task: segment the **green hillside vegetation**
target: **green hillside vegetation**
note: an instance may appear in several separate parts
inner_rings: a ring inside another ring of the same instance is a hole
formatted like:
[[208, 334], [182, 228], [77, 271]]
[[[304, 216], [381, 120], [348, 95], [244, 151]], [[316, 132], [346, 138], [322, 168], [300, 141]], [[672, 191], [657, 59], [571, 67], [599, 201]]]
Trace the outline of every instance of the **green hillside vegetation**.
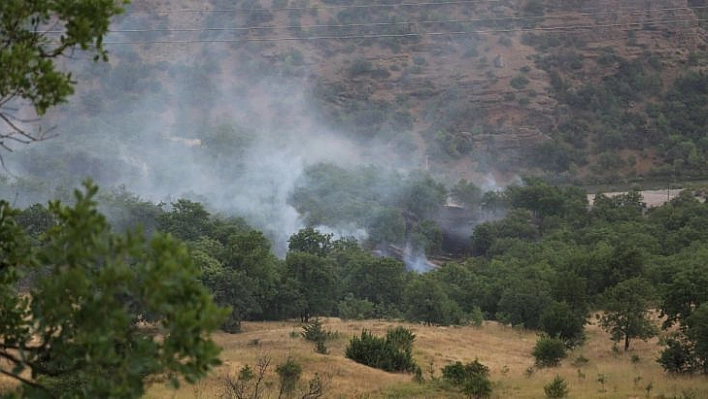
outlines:
[[[650, 21], [639, 27], [634, 21], [643, 10], [642, 4], [619, 14], [602, 35], [571, 27], [607, 24], [610, 14], [580, 2], [528, 1], [508, 6], [479, 3], [412, 7], [396, 2], [384, 4], [362, 0], [342, 3], [250, 0], [225, 3], [213, 1], [204, 5], [210, 12], [189, 16], [189, 26], [203, 31], [188, 40], [199, 40], [201, 45], [178, 47], [160, 42], [184, 40], [173, 29], [185, 28], [186, 22], [159, 2], [128, 6], [128, 14], [118, 19], [117, 30], [137, 24], [146, 31], [131, 32], [128, 41], [137, 45], [111, 45], [111, 65], [82, 65], [79, 95], [69, 113], [51, 113], [47, 124], [57, 125], [67, 138], [47, 145], [73, 162], [54, 165], [33, 155], [20, 160], [31, 174], [63, 182], [90, 166], [99, 182], [111, 184], [117, 181], [111, 170], [136, 168], [121, 159], [103, 154], [99, 161], [94, 154], [112, 146], [118, 136], [123, 146], [134, 146], [146, 140], [164, 140], [164, 132], [144, 131], [142, 120], [163, 120], [187, 139], [204, 139], [224, 125], [237, 131], [257, 130], [242, 120], [278, 115], [280, 121], [310, 120], [366, 145], [383, 146], [399, 156], [413, 156], [421, 167], [425, 158], [438, 175], [454, 170], [458, 178], [472, 179], [487, 171], [530, 172], [556, 183], [636, 182], [699, 179], [705, 176], [705, 144], [701, 135], [705, 100], [705, 49], [692, 22], [698, 20], [703, 9], [693, 3], [673, 11], [649, 10]], [[213, 111], [224, 106], [222, 87], [228, 78], [238, 81], [233, 93], [246, 98], [271, 78], [301, 83], [312, 100], [310, 110], [293, 105], [286, 96], [258, 106], [247, 101], [232, 111], [229, 119], [214, 120]], [[151, 106], [135, 109], [126, 105], [140, 98], [149, 98]], [[569, 26], [567, 34], [545, 29]], [[670, 25], [671, 18], [681, 19], [682, 25]], [[78, 112], [84, 115], [79, 119], [69, 116]], [[96, 125], [103, 133], [95, 134]]]
[[[169, 205], [155, 205], [133, 196], [104, 196], [115, 226], [149, 225], [154, 236], [165, 233], [186, 243], [191, 261], [200, 269], [201, 282], [211, 292], [216, 303], [231, 308], [230, 315], [220, 328], [238, 334], [244, 321], [283, 320], [301, 317], [338, 317], [346, 319], [399, 319], [431, 325], [473, 325], [487, 319], [515, 327], [537, 331], [560, 340], [569, 348], [582, 346], [590, 313], [604, 312], [599, 324], [624, 351], [631, 350], [634, 342], [659, 334], [665, 347], [658, 360], [667, 373], [706, 373], [704, 291], [708, 274], [705, 248], [708, 205], [695, 198], [693, 190], [685, 190], [668, 204], [647, 210], [639, 193], [633, 192], [610, 198], [600, 195], [592, 207], [588, 207], [585, 193], [574, 189], [559, 189], [538, 181], [526, 181], [524, 186], [511, 186], [500, 194], [508, 215], [495, 221], [484, 222], [470, 233], [475, 255], [441, 263], [432, 271], [422, 274], [407, 270], [402, 262], [391, 258], [374, 256], [367, 248], [380, 239], [374, 236], [360, 244], [351, 239], [337, 239], [309, 227], [291, 237], [289, 251], [283, 260], [273, 256], [268, 239], [241, 220], [211, 214], [199, 203], [181, 199]], [[16, 220], [27, 232], [27, 239], [40, 249], [56, 224], [58, 215], [38, 204], [18, 212]], [[51, 273], [51, 266], [41, 266], [33, 274]]]

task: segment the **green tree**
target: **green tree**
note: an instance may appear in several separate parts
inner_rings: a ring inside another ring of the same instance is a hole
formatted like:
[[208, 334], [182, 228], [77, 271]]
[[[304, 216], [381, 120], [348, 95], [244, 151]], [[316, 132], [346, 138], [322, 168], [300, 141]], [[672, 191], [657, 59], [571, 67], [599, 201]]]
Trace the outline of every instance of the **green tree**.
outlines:
[[[218, 361], [219, 350], [208, 334], [219, 326], [226, 313], [214, 305], [210, 295], [199, 282], [199, 271], [192, 262], [186, 247], [169, 236], [156, 234], [149, 240], [139, 233], [127, 232], [119, 235], [112, 233], [106, 219], [96, 209], [95, 196], [98, 188], [87, 182], [84, 192], [77, 190], [73, 207], [52, 201], [47, 208], [57, 223], [45, 233], [41, 247], [32, 247], [14, 219], [17, 213], [4, 202], [0, 203], [0, 356], [3, 360], [0, 372], [21, 381], [25, 395], [44, 397], [104, 397], [127, 398], [139, 397], [145, 392], [145, 376], [165, 374], [177, 386], [181, 377], [192, 383], [207, 373]], [[28, 292], [18, 292], [17, 283], [25, 274], [42, 269]], [[149, 314], [161, 334], [144, 331], [135, 323]]]
[[332, 240], [333, 234], [324, 234], [315, 229], [309, 227], [300, 230], [289, 238], [289, 251], [297, 251], [311, 254], [323, 257], [327, 256], [332, 247]]
[[178, 199], [177, 202], [171, 203], [171, 211], [160, 214], [157, 218], [157, 226], [158, 230], [164, 233], [169, 233], [180, 239], [188, 241], [194, 241], [203, 236], [209, 236], [213, 231], [213, 225], [210, 214], [201, 203], [185, 199]]
[[662, 303], [661, 308], [662, 314], [667, 317], [663, 327], [668, 328], [676, 324], [685, 325], [687, 319], [697, 307], [708, 302], [708, 292], [705, 288], [708, 284], [708, 250], [701, 244], [696, 244], [667, 259], [667, 264], [664, 270], [666, 274], [665, 283], [662, 290]]
[[285, 274], [297, 282], [297, 289], [301, 296], [301, 307], [300, 311], [306, 314], [319, 315], [330, 315], [336, 307], [338, 287], [337, 278], [332, 264], [329, 259], [309, 253], [296, 251], [288, 253], [285, 260], [286, 268]]
[[439, 282], [431, 274], [424, 274], [422, 275], [413, 275], [405, 289], [404, 294], [404, 302], [408, 307], [406, 314], [407, 319], [417, 322], [422, 322], [428, 325], [440, 325], [461, 324], [464, 316], [459, 306], [447, 296], [443, 285]]
[[692, 314], [686, 319], [686, 335], [693, 348], [694, 360], [697, 367], [703, 374], [708, 374], [708, 305], [704, 304], [696, 308]]
[[569, 348], [584, 342], [584, 327], [586, 318], [584, 313], [579, 314], [573, 311], [567, 303], [554, 301], [541, 313], [540, 320], [540, 326], [543, 331], [551, 337], [558, 338], [564, 341]]
[[4, 0], [0, 4], [0, 69], [2, 73], [0, 80], [0, 117], [4, 125], [0, 132], [0, 147], [10, 148], [7, 141], [26, 143], [43, 139], [46, 135], [44, 131], [31, 132], [26, 129], [18, 116], [14, 115], [18, 101], [26, 102], [32, 105], [37, 115], [42, 116], [50, 107], [66, 101], [73, 92], [74, 82], [71, 72], [62, 71], [56, 60], [66, 54], [77, 49], [95, 53], [95, 59], [107, 59], [107, 54], [103, 47], [103, 38], [108, 31], [111, 18], [123, 11], [122, 5], [129, 3], [124, 0], [65, 0], [47, 1]]
[[348, 290], [353, 293], [356, 298], [368, 300], [377, 305], [392, 305], [398, 307], [401, 303], [404, 287], [405, 265], [401, 262], [392, 258], [378, 258], [370, 257], [368, 261], [358, 264], [356, 270], [353, 269], [348, 286]]
[[482, 190], [473, 183], [462, 179], [450, 190], [451, 197], [462, 205], [470, 209], [474, 209], [479, 206], [480, 206], [482, 198]]
[[604, 292], [601, 300], [605, 312], [600, 321], [601, 327], [611, 335], [611, 339], [616, 342], [624, 340], [624, 351], [628, 350], [630, 346], [630, 340], [636, 338], [645, 340], [656, 335], [657, 329], [648, 316], [648, 312], [652, 305], [653, 293], [653, 287], [645, 280], [641, 278], [633, 278], [621, 282]]
[[437, 183], [432, 177], [425, 175], [418, 175], [410, 178], [401, 194], [401, 207], [412, 214], [421, 219], [431, 216], [433, 212], [437, 210], [439, 206], [443, 205], [446, 199], [447, 194], [447, 190], [441, 183]]
[[555, 367], [560, 365], [561, 360], [567, 356], [565, 344], [561, 339], [545, 336], [540, 336], [531, 352], [535, 359], [535, 365], [538, 367]]
[[524, 328], [537, 329], [541, 326], [540, 321], [542, 313], [551, 302], [550, 291], [546, 284], [538, 279], [530, 280], [515, 279], [502, 294], [498, 304], [497, 318], [502, 321], [510, 324], [514, 326], [523, 326]]

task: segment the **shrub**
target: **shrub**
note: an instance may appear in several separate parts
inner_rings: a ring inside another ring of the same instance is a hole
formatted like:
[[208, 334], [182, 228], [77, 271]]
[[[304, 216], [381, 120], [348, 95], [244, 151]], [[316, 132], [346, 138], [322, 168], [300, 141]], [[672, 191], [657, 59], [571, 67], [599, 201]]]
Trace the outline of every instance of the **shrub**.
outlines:
[[411, 331], [402, 327], [397, 327], [396, 329], [388, 331], [385, 338], [375, 336], [367, 330], [363, 330], [360, 337], [353, 337], [346, 349], [345, 356], [355, 362], [386, 371], [395, 372], [414, 372], [418, 367], [412, 358], [412, 346], [415, 336]]
[[541, 336], [537, 341], [532, 353], [535, 359], [535, 365], [538, 367], [554, 367], [559, 365], [561, 360], [566, 357], [566, 349], [565, 344], [561, 339], [548, 337], [549, 336]]
[[370, 73], [373, 69], [373, 64], [369, 61], [364, 58], [356, 58], [352, 63], [348, 69], [349, 74], [353, 77], [356, 76]]
[[477, 327], [481, 327], [483, 323], [484, 319], [484, 315], [480, 307], [479, 306], [475, 306], [470, 313], [469, 318], [472, 324]]
[[546, 397], [550, 399], [563, 398], [567, 397], [569, 391], [567, 384], [563, 378], [558, 375], [556, 375], [552, 382], [544, 386], [544, 390]]
[[481, 363], [476, 358], [474, 361], [464, 364], [458, 361], [452, 364], [445, 366], [442, 370], [442, 378], [456, 386], [460, 386], [463, 385], [466, 379], [475, 374], [479, 374], [487, 377], [489, 373], [489, 368]]
[[489, 368], [475, 359], [474, 361], [464, 364], [459, 361], [449, 365], [445, 366], [442, 370], [443, 379], [455, 386], [460, 388], [461, 392], [471, 398], [485, 398], [490, 396], [492, 392], [492, 385], [488, 378], [489, 372]]
[[667, 346], [661, 353], [657, 361], [662, 367], [666, 371], [670, 373], [683, 373], [692, 371], [694, 368], [694, 358], [691, 346], [672, 338], [667, 341]]
[[491, 381], [485, 376], [476, 374], [467, 380], [462, 388], [462, 392], [469, 398], [480, 399], [485, 398], [489, 398], [492, 392], [492, 388]]
[[511, 79], [510, 84], [514, 89], [520, 90], [530, 83], [529, 79], [522, 75], [518, 75]]
[[320, 320], [315, 318], [312, 322], [306, 323], [302, 326], [303, 331], [301, 333], [302, 337], [308, 341], [315, 343], [315, 352], [322, 354], [327, 354], [327, 348], [325, 344], [327, 340], [332, 338], [335, 334], [324, 329]]
[[589, 361], [589, 359], [583, 355], [581, 353], [574, 361], [573, 359], [572, 365], [575, 367], [579, 367], [587, 365], [587, 364]]
[[292, 394], [295, 390], [296, 386], [300, 379], [302, 371], [302, 366], [291, 358], [288, 358], [286, 362], [277, 366], [276, 371], [279, 377], [280, 385], [280, 393], [279, 397], [281, 397], [285, 394], [286, 396]]

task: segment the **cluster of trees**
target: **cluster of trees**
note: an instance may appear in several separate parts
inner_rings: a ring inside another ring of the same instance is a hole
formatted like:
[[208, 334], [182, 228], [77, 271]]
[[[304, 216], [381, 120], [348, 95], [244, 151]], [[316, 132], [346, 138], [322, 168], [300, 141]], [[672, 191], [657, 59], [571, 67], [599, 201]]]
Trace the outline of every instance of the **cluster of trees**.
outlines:
[[[687, 190], [664, 206], [647, 209], [637, 191], [613, 197], [598, 195], [591, 208], [584, 190], [573, 187], [556, 187], [528, 178], [523, 185], [511, 186], [501, 192], [483, 194], [469, 183], [460, 182], [452, 190], [457, 198], [480, 208], [506, 212], [504, 217], [479, 224], [471, 234], [472, 257], [444, 263], [422, 275], [408, 270], [401, 261], [374, 255], [368, 244], [306, 228], [290, 237], [288, 253], [281, 260], [272, 253], [270, 240], [241, 219], [212, 214], [200, 203], [183, 199], [170, 204], [152, 204], [122, 191], [100, 197], [113, 227], [96, 211], [96, 189], [90, 186], [75, 198], [73, 207], [33, 205], [17, 211], [5, 204], [3, 234], [8, 238], [3, 249], [4, 302], [14, 309], [4, 320], [5, 358], [34, 371], [37, 376], [77, 378], [89, 393], [92, 374], [82, 372], [94, 363], [60, 364], [47, 363], [48, 352], [59, 350], [76, 355], [75, 340], [65, 350], [59, 343], [31, 345], [20, 340], [35, 329], [21, 326], [29, 318], [47, 318], [46, 332], [68, 322], [80, 329], [121, 329], [116, 342], [134, 342], [111, 346], [110, 360], [127, 359], [122, 345], [139, 345], [152, 337], [136, 327], [139, 320], [165, 324], [175, 335], [180, 322], [196, 322], [177, 317], [175, 312], [194, 315], [180, 306], [201, 307], [199, 328], [238, 332], [242, 320], [272, 320], [316, 316], [339, 316], [345, 318], [399, 318], [434, 325], [480, 323], [483, 318], [544, 332], [548, 338], [568, 347], [583, 344], [585, 323], [592, 311], [601, 311], [600, 325], [627, 351], [633, 339], [645, 339], [660, 333], [652, 312], [659, 310], [668, 346], [658, 361], [671, 372], [707, 372], [706, 299], [708, 206]], [[207, 339], [201, 352], [194, 352], [196, 370], [180, 370], [196, 377], [216, 361], [216, 350]], [[115, 311], [121, 326], [94, 325], [85, 315], [101, 304], [101, 312]], [[144, 282], [184, 285], [179, 298], [166, 297], [161, 285], [147, 293]], [[68, 301], [66, 309], [53, 306], [51, 315], [42, 303], [54, 301], [52, 295], [65, 295], [69, 286], [77, 301]], [[158, 363], [154, 369], [135, 371], [143, 376], [171, 363]], [[36, 357], [15, 358], [19, 347]], [[106, 309], [105, 296], [112, 298], [115, 308]], [[144, 226], [145, 236], [135, 234], [136, 226]], [[192, 292], [195, 300], [185, 301], [186, 292]], [[213, 305], [229, 308], [227, 315]], [[32, 302], [19, 293], [30, 292]], [[46, 339], [65, 341], [50, 334]], [[167, 272], [171, 279], [156, 278]], [[74, 359], [62, 351], [61, 358]]]
[[[73, 205], [67, 206], [58, 201], [51, 202], [47, 208], [37, 205], [21, 211], [14, 209], [5, 201], [0, 201], [0, 321], [0, 373], [14, 378], [22, 383], [17, 393], [23, 397], [139, 397], [144, 393], [146, 376], [164, 374], [177, 386], [181, 378], [192, 383], [218, 364], [219, 348], [208, 335], [222, 323], [226, 311], [216, 306], [209, 291], [198, 281], [201, 271], [185, 245], [169, 234], [155, 233], [148, 237], [139, 230], [114, 232], [104, 216], [97, 210], [96, 187], [88, 182], [82, 191], [76, 190]], [[140, 327], [147, 321], [156, 331]]]
[[335, 229], [364, 229], [367, 233], [366, 248], [384, 248], [390, 244], [404, 247], [407, 243], [416, 251], [431, 255], [441, 252], [442, 238], [441, 231], [432, 219], [447, 199], [447, 190], [444, 185], [436, 181], [429, 175], [417, 172], [406, 175], [374, 166], [366, 166], [353, 169], [346, 169], [333, 164], [321, 163], [308, 167], [291, 197], [290, 202], [305, 219], [307, 224], [313, 226], [328, 226]]
[[[289, 239], [289, 250], [283, 260], [274, 256], [267, 238], [240, 219], [210, 214], [200, 203], [181, 199], [169, 205], [154, 206], [125, 197], [125, 212], [112, 212], [123, 216], [116, 225], [128, 228], [140, 221], [154, 234], [167, 233], [187, 243], [192, 261], [199, 267], [203, 284], [211, 291], [217, 304], [230, 307], [231, 313], [221, 328], [237, 333], [241, 320], [270, 320], [311, 316], [340, 316], [344, 318], [403, 318], [412, 321], [438, 325], [476, 323], [484, 318], [540, 331], [571, 346], [583, 343], [583, 329], [591, 311], [603, 311], [600, 323], [626, 351], [634, 339], [646, 339], [659, 333], [651, 312], [658, 309], [671, 338], [661, 363], [673, 371], [697, 370], [706, 367], [704, 290], [708, 252], [701, 248], [708, 239], [708, 207], [687, 190], [664, 206], [647, 209], [636, 190], [612, 198], [599, 194], [590, 208], [585, 190], [573, 187], [555, 187], [531, 178], [522, 185], [511, 186], [502, 192], [483, 195], [462, 181], [452, 191], [480, 207], [493, 205], [506, 211], [504, 218], [479, 224], [471, 235], [472, 257], [444, 263], [428, 273], [418, 274], [406, 269], [403, 263], [391, 258], [374, 256], [370, 248], [350, 238], [336, 238], [312, 228], [303, 229]], [[41, 237], [52, 220], [42, 206], [36, 204], [19, 213], [18, 220], [33, 237]]]

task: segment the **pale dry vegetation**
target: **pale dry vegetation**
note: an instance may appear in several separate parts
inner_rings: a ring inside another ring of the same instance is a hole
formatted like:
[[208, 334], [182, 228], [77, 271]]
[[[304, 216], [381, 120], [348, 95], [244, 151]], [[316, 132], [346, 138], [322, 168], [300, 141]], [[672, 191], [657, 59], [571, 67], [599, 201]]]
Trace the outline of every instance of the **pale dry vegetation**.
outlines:
[[[316, 354], [313, 345], [300, 337], [300, 324], [296, 322], [256, 322], [244, 323], [244, 333], [235, 335], [219, 333], [214, 338], [223, 347], [222, 358], [224, 364], [196, 386], [185, 385], [176, 393], [162, 384], [153, 384], [147, 398], [216, 398], [223, 390], [222, 378], [228, 374], [234, 375], [245, 365], [256, 366], [260, 357], [267, 353], [271, 358], [271, 366], [266, 377], [266, 397], [277, 397], [278, 390], [275, 366], [284, 362], [290, 357], [303, 365], [302, 388], [317, 373], [325, 382], [325, 398], [413, 398], [458, 397], [454, 391], [444, 390], [437, 384], [431, 383], [431, 370], [438, 379], [442, 367], [457, 360], [467, 362], [477, 359], [490, 368], [490, 375], [494, 388], [493, 398], [541, 398], [545, 397], [543, 388], [558, 374], [568, 382], [571, 398], [634, 398], [687, 397], [708, 398], [708, 378], [704, 376], [676, 377], [665, 374], [655, 360], [661, 349], [655, 338], [647, 342], [633, 341], [631, 352], [612, 351], [612, 344], [607, 335], [594, 325], [587, 327], [588, 340], [585, 345], [571, 352], [560, 367], [529, 371], [534, 362], [531, 352], [536, 340], [535, 332], [514, 329], [487, 321], [482, 327], [434, 327], [405, 323], [382, 321], [344, 321], [334, 318], [323, 319], [325, 329], [339, 333], [337, 338], [327, 343], [329, 355]], [[351, 337], [359, 334], [364, 327], [379, 335], [384, 335], [386, 330], [401, 325], [411, 328], [416, 335], [414, 346], [414, 357], [423, 370], [424, 384], [413, 382], [412, 374], [392, 374], [360, 365], [344, 357], [344, 350]], [[580, 356], [588, 359], [587, 363], [578, 366], [576, 360]]]

